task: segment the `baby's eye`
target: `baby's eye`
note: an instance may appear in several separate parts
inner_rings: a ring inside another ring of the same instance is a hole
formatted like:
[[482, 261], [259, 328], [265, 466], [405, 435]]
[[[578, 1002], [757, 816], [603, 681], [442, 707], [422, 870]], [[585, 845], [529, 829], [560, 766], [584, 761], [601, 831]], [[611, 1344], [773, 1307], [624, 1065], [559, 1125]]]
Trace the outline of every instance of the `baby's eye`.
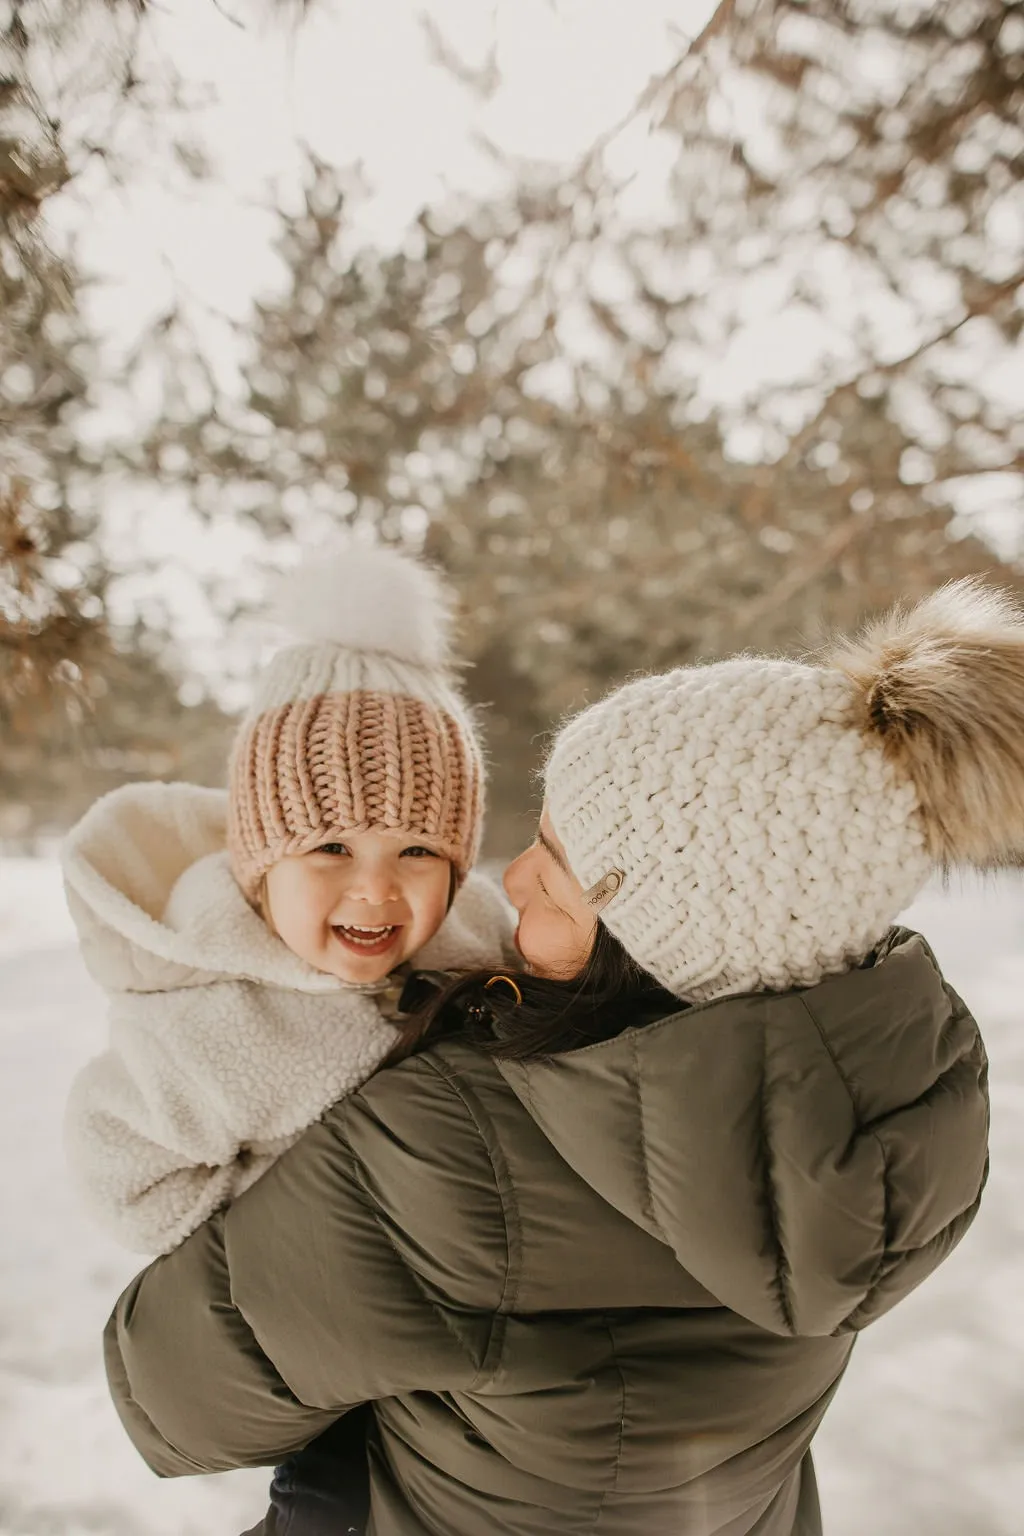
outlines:
[[318, 853], [334, 856], [341, 855], [347, 855], [349, 851], [346, 844], [338, 842], [331, 842], [319, 846], [315, 851]]
[[440, 856], [434, 850], [420, 845], [414, 845], [402, 850], [401, 857], [420, 858], [436, 858]]

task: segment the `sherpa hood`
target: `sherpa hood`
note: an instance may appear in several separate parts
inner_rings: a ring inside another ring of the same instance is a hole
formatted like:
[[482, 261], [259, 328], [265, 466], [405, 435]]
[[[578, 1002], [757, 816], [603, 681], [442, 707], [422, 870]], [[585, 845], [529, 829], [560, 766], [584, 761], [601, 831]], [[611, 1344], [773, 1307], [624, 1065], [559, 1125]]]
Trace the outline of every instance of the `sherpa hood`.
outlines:
[[[904, 1294], [966, 1230], [985, 1178], [985, 1054], [975, 1025], [961, 1001], [945, 984], [932, 953], [920, 935], [893, 928], [870, 964], [803, 991], [739, 996], [703, 1004], [583, 1049], [527, 1064], [500, 1062], [503, 1076], [564, 1161], [614, 1208], [672, 1249], [680, 1265], [722, 1304], [774, 1333], [827, 1334], [871, 1320]], [[978, 1121], [979, 1135], [963, 1140], [965, 1104]]]
[[[119, 788], [99, 800], [66, 837], [62, 857], [66, 897], [89, 972], [108, 992], [163, 991], [226, 979], [243, 979], [319, 994], [352, 990], [343, 982], [308, 965], [273, 934], [245, 899], [232, 873], [226, 848], [227, 792], [183, 783], [142, 783]], [[417, 962], [439, 970], [493, 964], [512, 931], [499, 895], [482, 876], [469, 875], [440, 931], [417, 956]]]

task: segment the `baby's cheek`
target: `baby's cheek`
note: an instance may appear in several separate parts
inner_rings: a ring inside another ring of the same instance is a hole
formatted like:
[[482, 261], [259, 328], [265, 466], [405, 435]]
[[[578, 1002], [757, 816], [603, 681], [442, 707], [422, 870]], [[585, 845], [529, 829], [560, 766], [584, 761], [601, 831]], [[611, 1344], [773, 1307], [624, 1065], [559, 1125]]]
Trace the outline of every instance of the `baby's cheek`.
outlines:
[[448, 867], [444, 866], [443, 877], [439, 876], [432, 880], [430, 891], [424, 892], [424, 900], [422, 904], [422, 920], [428, 931], [428, 936], [439, 929], [447, 916], [449, 909], [449, 895], [451, 879]]

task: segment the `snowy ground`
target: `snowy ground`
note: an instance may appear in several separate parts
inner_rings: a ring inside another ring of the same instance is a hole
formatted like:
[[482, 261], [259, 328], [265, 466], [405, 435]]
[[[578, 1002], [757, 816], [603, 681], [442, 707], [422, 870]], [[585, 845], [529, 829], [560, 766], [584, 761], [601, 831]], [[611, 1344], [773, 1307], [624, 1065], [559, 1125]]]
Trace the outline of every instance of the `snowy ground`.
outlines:
[[[264, 1510], [265, 1473], [242, 1474], [158, 1483], [131, 1450], [108, 1402], [98, 1356], [98, 1338], [112, 1301], [137, 1264], [91, 1231], [64, 1182], [57, 1128], [70, 1076], [102, 1044], [102, 1007], [75, 954], [52, 862], [6, 859], [0, 862], [0, 1067], [4, 1112], [0, 1128], [0, 1213], [4, 1238], [0, 1258], [0, 1536], [235, 1536]], [[1024, 1519], [1024, 1198], [1024, 1026], [1024, 880], [1007, 879], [983, 891], [929, 894], [909, 916], [932, 940], [954, 985], [966, 995], [986, 1030], [993, 1068], [993, 1170], [985, 1208], [963, 1246], [931, 1282], [863, 1338], [818, 1442], [827, 1536], [1019, 1536]]]

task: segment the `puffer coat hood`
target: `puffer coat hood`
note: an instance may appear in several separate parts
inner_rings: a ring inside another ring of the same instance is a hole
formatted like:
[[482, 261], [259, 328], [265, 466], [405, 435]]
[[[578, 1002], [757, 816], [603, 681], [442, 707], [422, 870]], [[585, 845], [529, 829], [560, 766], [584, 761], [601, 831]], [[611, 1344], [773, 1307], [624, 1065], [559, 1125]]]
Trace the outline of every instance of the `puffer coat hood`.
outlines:
[[371, 1536], [565, 1536], [814, 1536], [821, 1531], [808, 1447], [845, 1367], [857, 1330], [899, 1301], [941, 1262], [971, 1223], [984, 1184], [988, 1122], [985, 1055], [975, 1024], [919, 936], [895, 929], [866, 967], [803, 992], [715, 1000], [575, 1052], [525, 1064], [496, 1063], [457, 1039], [380, 1074], [309, 1130], [254, 1188], [135, 1281], [119, 1302], [105, 1335], [110, 1386], [127, 1430], [152, 1467], [166, 1475], [274, 1462], [312, 1439], [358, 1402], [376, 1402]]
[[[706, 1006], [581, 1050], [528, 1065], [502, 1064], [503, 1074], [564, 1161], [610, 1204], [673, 1251], [681, 1267], [727, 1306], [767, 1329], [788, 1334], [827, 1334], [885, 1311], [890, 1290], [903, 1294], [908, 1263], [926, 1263], [929, 1248], [942, 1252], [951, 1211], [969, 1208], [979, 1189], [983, 1160], [951, 1158], [966, 1099], [978, 1089], [980, 1057], [970, 1049], [976, 1027], [961, 1006], [953, 1005], [933, 957], [921, 937], [893, 929], [872, 964], [804, 991], [733, 998], [723, 1007]], [[919, 1202], [880, 1199], [889, 1190], [932, 1194]], [[887, 1250], [898, 1227], [901, 1247], [897, 1264]]]

